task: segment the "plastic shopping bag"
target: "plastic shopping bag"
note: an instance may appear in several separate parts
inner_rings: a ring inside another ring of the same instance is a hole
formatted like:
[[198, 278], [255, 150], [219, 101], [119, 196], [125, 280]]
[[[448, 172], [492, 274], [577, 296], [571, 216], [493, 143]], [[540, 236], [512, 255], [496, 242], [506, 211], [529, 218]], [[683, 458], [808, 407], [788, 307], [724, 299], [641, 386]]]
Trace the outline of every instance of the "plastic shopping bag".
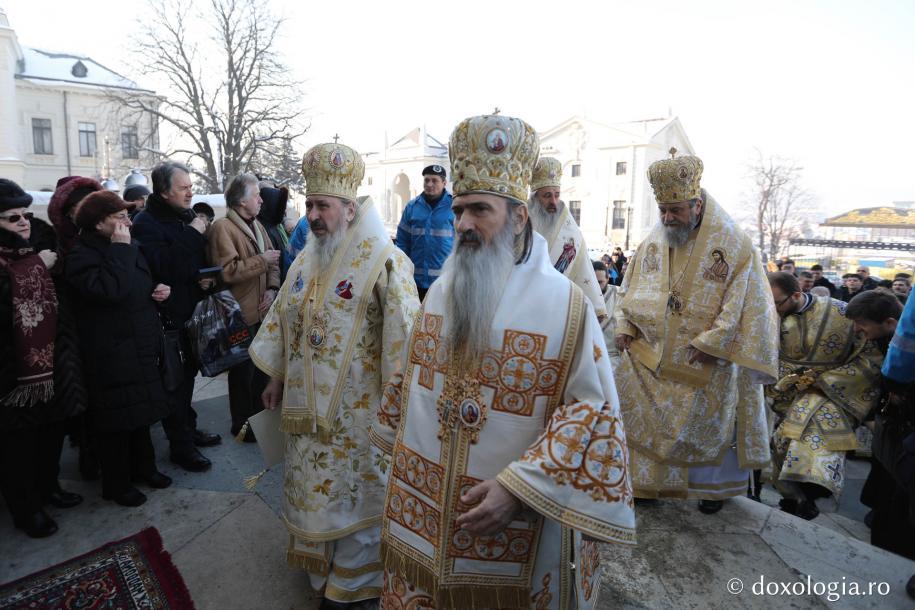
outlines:
[[198, 303], [191, 318], [186, 324], [193, 352], [199, 363], [201, 374], [207, 377], [213, 377], [248, 359], [248, 348], [253, 340], [250, 330], [243, 318], [239, 304], [228, 289], [213, 294]]

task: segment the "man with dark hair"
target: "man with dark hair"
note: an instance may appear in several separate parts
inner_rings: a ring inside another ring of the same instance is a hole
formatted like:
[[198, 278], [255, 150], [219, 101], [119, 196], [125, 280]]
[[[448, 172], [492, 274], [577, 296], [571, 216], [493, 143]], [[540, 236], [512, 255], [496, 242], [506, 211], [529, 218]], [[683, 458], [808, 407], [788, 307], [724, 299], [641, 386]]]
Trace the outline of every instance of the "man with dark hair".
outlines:
[[835, 285], [823, 275], [823, 267], [819, 264], [815, 264], [811, 266], [810, 271], [814, 279], [814, 286], [821, 286], [826, 287], [829, 291], [830, 295], [835, 295], [837, 290]]
[[801, 291], [805, 293], [809, 293], [814, 286], [814, 281], [813, 274], [809, 271], [800, 271], [797, 275]]
[[426, 292], [440, 274], [445, 260], [451, 250], [454, 237], [454, 216], [451, 210], [452, 195], [446, 189], [446, 170], [440, 165], [435, 164], [425, 167], [422, 172], [424, 184], [423, 192], [407, 204], [397, 229], [395, 244], [411, 259], [414, 265], [414, 276], [420, 300], [424, 299]]
[[205, 222], [207, 228], [214, 222], [215, 216], [215, 211], [210, 205], [205, 202], [198, 202], [191, 207], [196, 217]]
[[617, 270], [611, 263], [609, 267], [601, 261], [592, 261], [595, 274], [603, 296], [608, 315], [605, 319], [600, 322], [609, 356], [615, 369], [618, 363], [619, 353], [615, 346], [616, 325], [613, 313], [616, 306], [618, 294], [618, 286], [614, 284], [609, 274]]
[[175, 391], [169, 393], [172, 412], [162, 423], [170, 443], [172, 461], [186, 470], [197, 472], [209, 469], [212, 463], [198, 451], [196, 447], [217, 445], [221, 440], [220, 436], [196, 429], [196, 414], [191, 404], [198, 365], [191, 356], [190, 341], [184, 329], [185, 323], [191, 316], [197, 303], [203, 296], [203, 291], [212, 285], [213, 279], [198, 279], [199, 271], [207, 266], [206, 253], [207, 241], [204, 235], [206, 223], [195, 215], [190, 206], [193, 194], [190, 170], [180, 163], [167, 161], [159, 164], [152, 171], [153, 193], [148, 197], [146, 208], [135, 218], [131, 231], [151, 269], [154, 281], [171, 287], [170, 296], [159, 309], [165, 323], [180, 331], [185, 362], [184, 380]]
[[767, 389], [776, 418], [772, 447], [772, 457], [776, 489], [783, 495], [782, 510], [806, 519], [814, 519], [820, 512], [814, 500], [831, 496], [837, 499], [844, 486], [845, 453], [858, 447], [855, 429], [877, 403], [880, 393], [872, 390], [879, 379], [879, 369], [882, 358], [878, 348], [863, 335], [857, 335], [853, 322], [845, 317], [846, 305], [839, 300], [802, 293], [795, 275], [777, 271], [768, 276], [776, 310], [781, 318], [779, 380]]
[[903, 276], [906, 274], [898, 274], [892, 283], [892, 291], [903, 304], [906, 303], [911, 291], [911, 280]]
[[[450, 139], [457, 238], [440, 280], [432, 285], [405, 351], [403, 375], [395, 375], [385, 392], [372, 436], [373, 443], [392, 460], [382, 523], [385, 571], [384, 608], [591, 608], [601, 573], [595, 540], [633, 543], [634, 521], [625, 436], [609, 363], [593, 306], [580, 289], [554, 268], [544, 237], [531, 232], [526, 205], [530, 175], [540, 147], [535, 130], [522, 120], [497, 114], [467, 118], [456, 127]], [[510, 171], [491, 171], [496, 167], [515, 168]]]
[[858, 273], [847, 273], [842, 276], [843, 281], [843, 285], [836, 293], [835, 298], [841, 301], [848, 302], [856, 295], [862, 291], [862, 285], [863, 279]]
[[903, 308], [898, 299], [893, 293], [885, 289], [878, 289], [860, 293], [851, 300], [846, 307], [845, 316], [854, 323], [855, 331], [860, 333], [869, 340], [878, 342], [884, 353], [895, 330]]
[[796, 275], [796, 263], [791, 259], [786, 257], [782, 259], [782, 262], [778, 265], [780, 271]]
[[137, 184], [127, 187], [123, 192], [122, 199], [128, 204], [129, 208], [128, 212], [131, 220], [144, 209], [147, 197], [151, 194], [146, 186]]

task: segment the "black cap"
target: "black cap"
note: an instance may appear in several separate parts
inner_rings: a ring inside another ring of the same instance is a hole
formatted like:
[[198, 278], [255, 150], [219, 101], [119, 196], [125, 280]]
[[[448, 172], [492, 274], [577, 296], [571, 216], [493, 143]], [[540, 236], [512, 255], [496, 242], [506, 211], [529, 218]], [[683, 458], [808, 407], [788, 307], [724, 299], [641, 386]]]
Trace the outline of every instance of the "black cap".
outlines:
[[429, 175], [436, 175], [442, 178], [443, 180], [446, 179], [446, 172], [444, 168], [440, 165], [435, 164], [425, 167], [422, 172], [422, 176]]
[[123, 200], [128, 202], [136, 200], [142, 197], [146, 197], [151, 194], [150, 190], [145, 186], [141, 185], [133, 185], [126, 188], [123, 192], [122, 196]]
[[32, 196], [24, 192], [22, 188], [16, 183], [10, 180], [0, 178], [0, 211], [19, 208], [28, 207], [32, 202]]

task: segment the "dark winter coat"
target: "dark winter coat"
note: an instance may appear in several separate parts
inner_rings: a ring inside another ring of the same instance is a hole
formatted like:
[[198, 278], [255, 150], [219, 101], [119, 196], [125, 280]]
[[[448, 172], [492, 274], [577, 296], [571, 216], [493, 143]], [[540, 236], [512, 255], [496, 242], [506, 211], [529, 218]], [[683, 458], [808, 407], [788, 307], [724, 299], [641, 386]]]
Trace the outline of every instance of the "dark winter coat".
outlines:
[[[63, 279], [62, 264], [59, 260], [50, 271], [58, 297], [57, 334], [55, 339], [54, 378], [55, 395], [50, 404], [41, 404], [28, 408], [16, 408], [0, 406], [0, 430], [14, 430], [34, 427], [47, 423], [58, 422], [84, 412], [87, 406], [87, 396], [84, 384], [77, 329], [70, 304], [67, 298], [67, 287]], [[5, 395], [16, 386], [16, 369], [12, 333], [12, 294], [10, 278], [4, 270], [0, 267], [0, 396]], [[31, 235], [27, 245], [19, 236], [0, 228], [0, 245], [14, 247], [32, 246], [36, 252], [47, 249], [56, 250], [57, 243], [52, 226], [34, 217], [31, 221]]]
[[198, 284], [198, 271], [207, 267], [206, 253], [207, 239], [189, 224], [195, 216], [192, 210], [176, 210], [154, 193], [148, 197], [146, 208], [135, 217], [131, 232], [149, 266], [154, 282], [168, 285], [171, 289], [170, 297], [165, 303], [165, 310], [171, 322], [181, 328], [191, 316], [197, 303], [204, 295]]
[[169, 410], [158, 367], [158, 361], [162, 346], [162, 329], [155, 304], [151, 297], [155, 284], [149, 268], [137, 245], [114, 243], [100, 234], [83, 232], [65, 262], [67, 279], [73, 290], [73, 304], [78, 324], [90, 403], [89, 417], [91, 426], [97, 430], [126, 431], [154, 423], [167, 415]]

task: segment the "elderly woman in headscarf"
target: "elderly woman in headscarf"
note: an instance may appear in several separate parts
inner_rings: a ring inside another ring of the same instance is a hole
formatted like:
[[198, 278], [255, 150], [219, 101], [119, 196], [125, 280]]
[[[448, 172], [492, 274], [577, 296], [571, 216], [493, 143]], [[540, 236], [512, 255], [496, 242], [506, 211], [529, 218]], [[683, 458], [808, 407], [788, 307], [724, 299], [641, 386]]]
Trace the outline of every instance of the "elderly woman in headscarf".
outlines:
[[50, 227], [27, 210], [33, 199], [12, 181], [0, 178], [0, 487], [16, 527], [34, 538], [49, 536], [59, 528], [43, 508], [44, 503], [67, 509], [83, 501], [79, 495], [62, 490], [58, 482], [59, 464], [64, 435], [63, 421], [86, 408], [76, 336], [69, 313], [60, 303], [53, 276], [57, 263], [54, 234]]
[[132, 482], [142, 482], [154, 488], [167, 488], [172, 480], [157, 470], [149, 426], [167, 416], [169, 409], [157, 362], [162, 352], [162, 327], [155, 304], [169, 298], [170, 287], [154, 282], [149, 268], [137, 245], [131, 242], [128, 206], [115, 192], [102, 191], [89, 194], [80, 202], [74, 219], [80, 230], [78, 241], [65, 260], [66, 276], [73, 292], [90, 401], [87, 418], [101, 466], [103, 497], [125, 506], [140, 506], [147, 498]]

